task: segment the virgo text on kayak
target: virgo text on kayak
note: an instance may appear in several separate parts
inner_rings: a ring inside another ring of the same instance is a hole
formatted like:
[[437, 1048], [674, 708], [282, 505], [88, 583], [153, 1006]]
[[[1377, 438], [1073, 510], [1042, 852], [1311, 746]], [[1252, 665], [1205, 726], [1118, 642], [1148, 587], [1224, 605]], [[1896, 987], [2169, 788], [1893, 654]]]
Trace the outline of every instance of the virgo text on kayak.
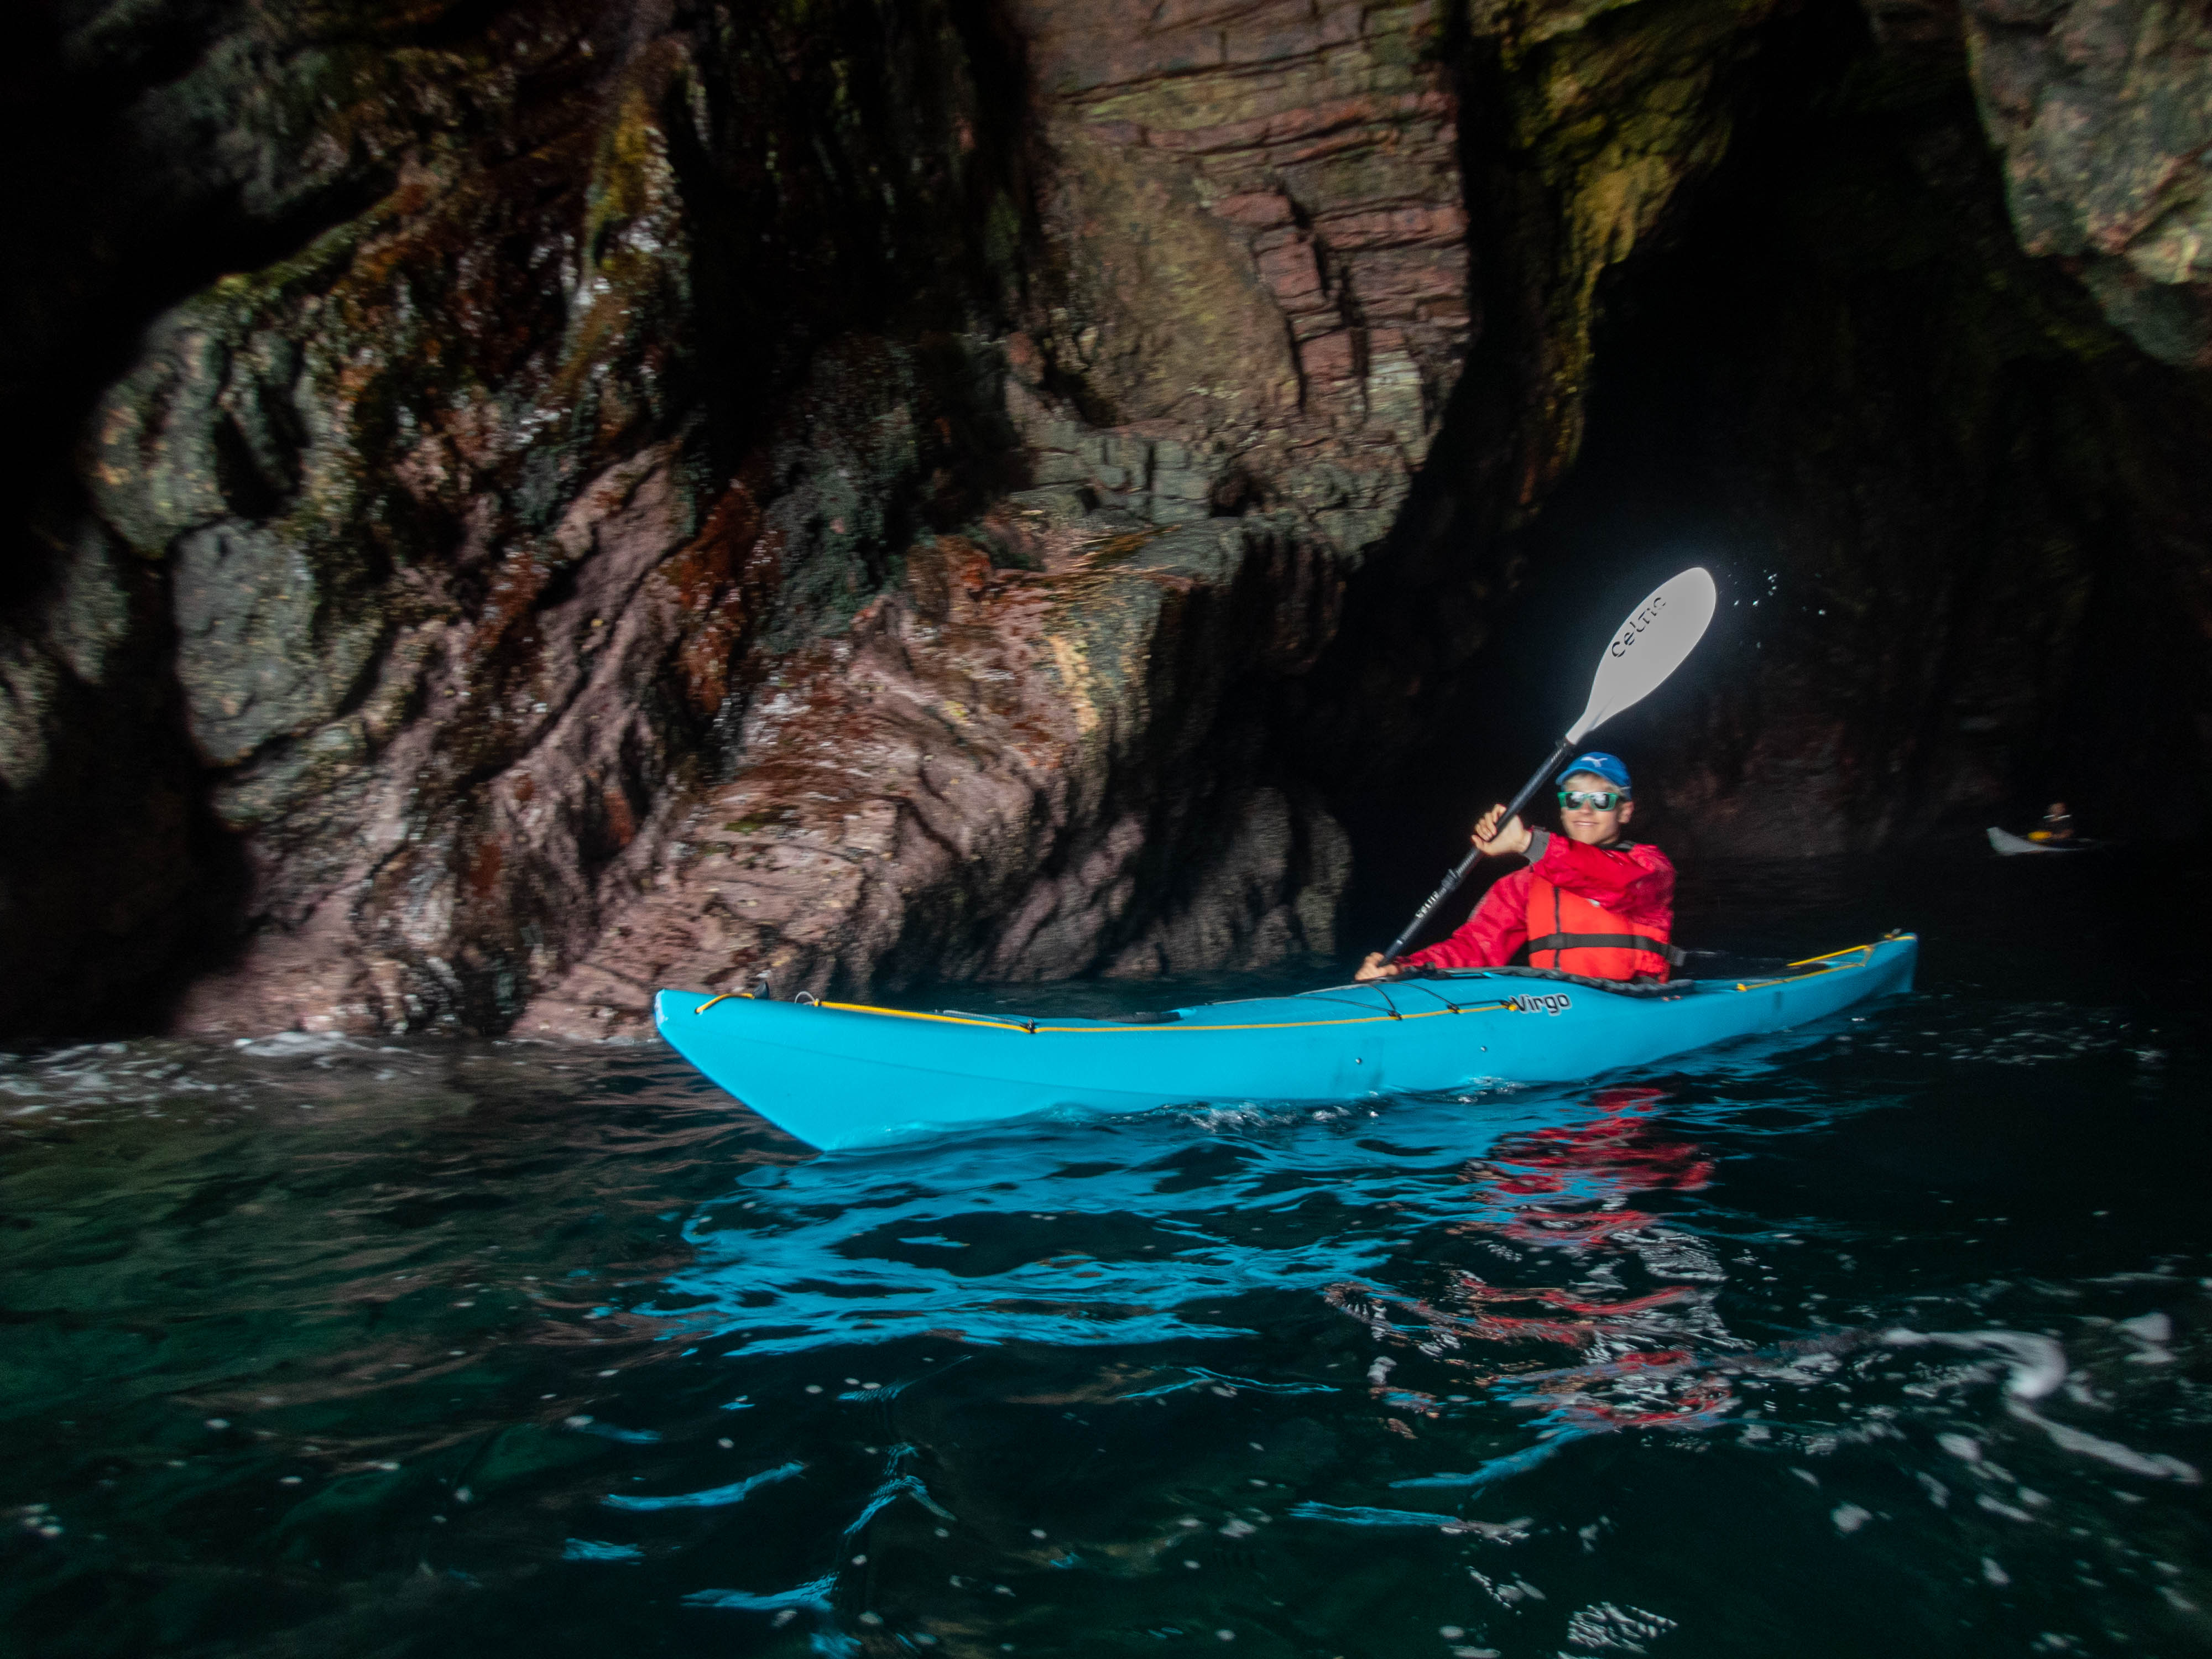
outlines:
[[1571, 999], [1567, 994], [1524, 994], [1508, 999], [1507, 1006], [1520, 1012], [1541, 1012], [1555, 1016], [1571, 1006]]

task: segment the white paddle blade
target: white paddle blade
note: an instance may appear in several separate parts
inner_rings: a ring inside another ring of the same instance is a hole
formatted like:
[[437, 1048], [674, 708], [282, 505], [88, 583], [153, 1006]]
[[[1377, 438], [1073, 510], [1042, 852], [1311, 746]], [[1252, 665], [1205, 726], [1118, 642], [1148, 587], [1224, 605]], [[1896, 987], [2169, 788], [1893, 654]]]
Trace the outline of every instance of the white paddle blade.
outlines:
[[1696, 647], [1717, 609], [1717, 592], [1711, 576], [1703, 568], [1692, 568], [1673, 577], [1645, 599], [1617, 630], [1599, 665], [1588, 708], [1565, 738], [1571, 746], [1607, 720], [1640, 701], [1665, 681]]

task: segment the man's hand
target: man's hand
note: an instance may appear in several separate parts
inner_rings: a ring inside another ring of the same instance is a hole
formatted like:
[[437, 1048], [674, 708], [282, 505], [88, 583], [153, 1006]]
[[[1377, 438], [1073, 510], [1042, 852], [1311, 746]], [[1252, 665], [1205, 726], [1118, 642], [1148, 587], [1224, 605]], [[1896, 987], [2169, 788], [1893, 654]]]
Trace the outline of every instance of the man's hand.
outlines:
[[1518, 817], [1505, 817], [1506, 809], [1503, 804], [1493, 806], [1474, 829], [1473, 842], [1485, 856], [1512, 856], [1525, 853], [1533, 842], [1532, 833]]
[[1354, 981], [1361, 983], [1395, 979], [1404, 976], [1408, 970], [1402, 963], [1386, 962], [1382, 952], [1370, 952], [1355, 971]]

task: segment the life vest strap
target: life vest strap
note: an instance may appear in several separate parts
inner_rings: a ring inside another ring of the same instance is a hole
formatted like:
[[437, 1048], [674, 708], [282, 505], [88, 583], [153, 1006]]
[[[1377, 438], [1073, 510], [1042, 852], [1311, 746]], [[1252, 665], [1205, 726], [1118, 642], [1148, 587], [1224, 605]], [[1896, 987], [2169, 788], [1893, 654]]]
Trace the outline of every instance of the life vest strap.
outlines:
[[1687, 954], [1666, 941], [1642, 935], [1555, 933], [1528, 940], [1527, 949], [1532, 957], [1540, 951], [1579, 949], [1617, 948], [1646, 952], [1661, 957], [1673, 965], [1680, 966], [1688, 961]]

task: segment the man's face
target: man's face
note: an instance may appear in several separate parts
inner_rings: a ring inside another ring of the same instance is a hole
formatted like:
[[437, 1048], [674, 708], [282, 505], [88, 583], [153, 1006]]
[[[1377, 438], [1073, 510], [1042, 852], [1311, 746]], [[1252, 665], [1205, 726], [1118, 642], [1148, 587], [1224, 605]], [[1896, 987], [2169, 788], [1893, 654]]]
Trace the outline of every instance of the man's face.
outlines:
[[1563, 792], [1608, 792], [1617, 798], [1613, 809], [1603, 811], [1591, 805], [1562, 806], [1562, 829], [1571, 840], [1587, 845], [1603, 846], [1619, 839], [1633, 814], [1633, 802], [1622, 796], [1617, 786], [1601, 775], [1589, 773], [1574, 773], [1559, 787]]

